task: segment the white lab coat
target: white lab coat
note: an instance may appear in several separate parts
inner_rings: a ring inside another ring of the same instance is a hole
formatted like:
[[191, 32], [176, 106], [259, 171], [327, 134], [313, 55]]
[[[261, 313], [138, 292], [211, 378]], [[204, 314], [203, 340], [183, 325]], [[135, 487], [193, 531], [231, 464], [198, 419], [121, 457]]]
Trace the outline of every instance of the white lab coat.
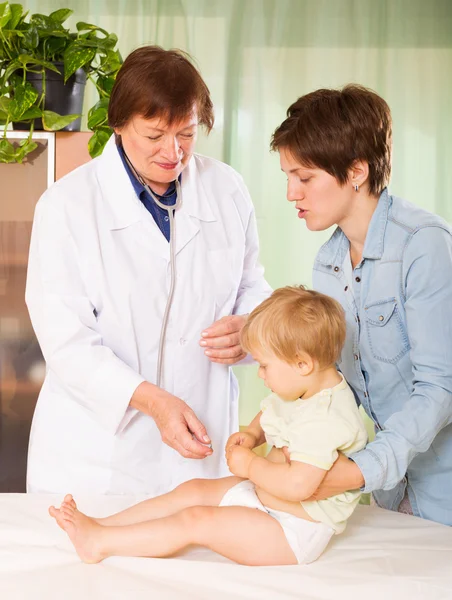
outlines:
[[229, 474], [224, 458], [225, 441], [238, 427], [238, 389], [231, 368], [210, 362], [199, 345], [201, 331], [224, 315], [248, 313], [271, 293], [258, 260], [258, 239], [253, 206], [241, 177], [230, 167], [214, 159], [194, 155], [182, 174], [182, 206], [176, 213], [176, 290], [168, 324], [164, 359], [163, 388], [184, 400], [205, 425], [213, 443], [214, 454], [203, 460], [185, 459], [163, 443], [153, 419], [127, 406], [136, 388], [144, 379], [155, 384], [159, 338], [170, 281], [169, 244], [134, 191], [112, 138], [101, 156], [69, 174], [46, 191], [37, 204], [31, 242], [26, 297], [31, 319], [47, 364], [47, 373], [35, 410], [29, 444], [27, 487], [30, 492], [138, 494], [161, 494], [192, 477], [221, 477]]

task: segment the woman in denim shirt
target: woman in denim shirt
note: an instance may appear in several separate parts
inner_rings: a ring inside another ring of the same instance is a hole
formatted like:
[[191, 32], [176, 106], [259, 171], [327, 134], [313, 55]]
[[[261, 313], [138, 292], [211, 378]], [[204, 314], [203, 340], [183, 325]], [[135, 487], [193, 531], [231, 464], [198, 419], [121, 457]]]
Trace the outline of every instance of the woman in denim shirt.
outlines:
[[287, 195], [310, 230], [319, 232], [337, 224], [335, 232], [319, 251], [314, 264], [314, 288], [339, 300], [347, 315], [347, 338], [339, 366], [362, 406], [375, 425], [376, 437], [366, 448], [347, 459], [341, 456], [316, 494], [317, 499], [357, 488], [372, 493], [378, 505], [393, 510], [399, 510], [452, 526], [452, 231], [443, 219], [387, 193], [391, 164], [392, 127], [389, 106], [377, 94], [360, 86], [350, 85], [339, 91], [322, 89], [299, 98], [288, 110], [288, 118], [275, 130], [271, 148], [279, 151], [282, 169], [288, 177]]

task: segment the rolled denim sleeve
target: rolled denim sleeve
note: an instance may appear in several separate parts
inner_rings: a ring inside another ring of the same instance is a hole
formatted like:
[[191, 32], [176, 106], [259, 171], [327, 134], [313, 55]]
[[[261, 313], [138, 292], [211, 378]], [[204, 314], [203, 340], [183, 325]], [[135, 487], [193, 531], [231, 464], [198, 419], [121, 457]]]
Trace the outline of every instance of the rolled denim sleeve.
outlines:
[[362, 471], [365, 481], [363, 491], [368, 492], [380, 489], [391, 490], [403, 479], [410, 463], [416, 455], [428, 450], [439, 431], [452, 422], [452, 235], [447, 229], [439, 226], [428, 226], [414, 232], [408, 240], [403, 253], [402, 295], [405, 299], [405, 309], [413, 376], [413, 391], [402, 409], [392, 414], [383, 424], [383, 429], [366, 448], [350, 457]]

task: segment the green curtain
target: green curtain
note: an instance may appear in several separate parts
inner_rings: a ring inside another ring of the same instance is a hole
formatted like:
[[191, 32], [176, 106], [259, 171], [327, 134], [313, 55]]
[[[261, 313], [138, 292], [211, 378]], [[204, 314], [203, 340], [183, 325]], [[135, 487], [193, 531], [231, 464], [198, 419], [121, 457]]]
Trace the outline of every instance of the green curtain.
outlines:
[[[210, 136], [199, 140], [198, 151], [228, 162], [243, 175], [255, 203], [261, 242], [261, 257], [271, 286], [299, 283], [311, 284], [311, 268], [315, 254], [330, 232], [311, 233], [298, 221], [294, 210], [285, 199], [285, 179], [279, 168], [278, 156], [269, 152], [269, 141], [273, 130], [284, 118], [287, 107], [299, 96], [320, 87], [337, 87], [353, 81], [371, 87], [387, 100], [392, 110], [394, 123], [394, 150], [391, 192], [452, 220], [452, 0], [92, 0], [79, 0], [70, 7], [59, 0], [28, 0], [25, 4], [30, 11], [45, 13], [65, 6], [76, 11], [69, 24], [81, 20], [95, 23], [117, 34], [123, 56], [142, 44], [158, 44], [166, 48], [177, 47], [188, 51], [195, 59], [212, 93], [216, 111], [216, 125]], [[236, 369], [241, 385], [241, 423], [246, 423], [254, 416], [266, 389], [258, 382], [255, 367], [240, 367]], [[86, 107], [93, 103], [95, 92], [91, 88], [87, 92]]]

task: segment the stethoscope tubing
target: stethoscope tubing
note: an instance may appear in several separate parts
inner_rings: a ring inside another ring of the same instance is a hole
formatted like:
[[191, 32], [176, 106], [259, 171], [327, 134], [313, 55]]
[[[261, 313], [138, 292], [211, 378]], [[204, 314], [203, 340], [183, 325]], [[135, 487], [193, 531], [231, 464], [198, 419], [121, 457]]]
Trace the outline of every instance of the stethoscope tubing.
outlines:
[[170, 228], [170, 270], [171, 274], [169, 291], [161, 328], [159, 343], [156, 384], [158, 388], [163, 386], [164, 352], [165, 341], [169, 318], [175, 290], [176, 276], [176, 261], [175, 244], [176, 240], [175, 213], [182, 205], [182, 196], [181, 187], [178, 179], [175, 180], [176, 194], [176, 202], [172, 205], [167, 205], [161, 202], [152, 191], [148, 184], [147, 184], [136, 170], [125, 153], [124, 155], [128, 164], [137, 178], [146, 190], [149, 195], [158, 207], [167, 211], [169, 216]]

